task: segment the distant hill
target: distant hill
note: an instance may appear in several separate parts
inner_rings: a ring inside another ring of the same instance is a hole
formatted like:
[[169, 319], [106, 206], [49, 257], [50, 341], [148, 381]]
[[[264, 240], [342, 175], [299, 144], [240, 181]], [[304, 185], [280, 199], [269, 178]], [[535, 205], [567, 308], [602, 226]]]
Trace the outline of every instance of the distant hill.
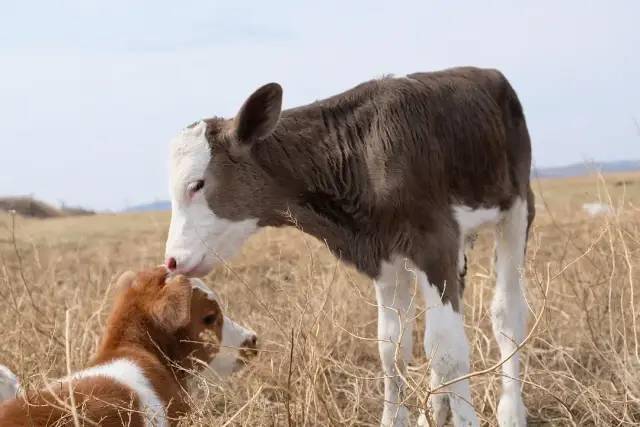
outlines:
[[167, 211], [171, 210], [171, 201], [162, 200], [160, 201], [155, 201], [150, 203], [137, 205], [126, 208], [123, 212], [150, 212], [163, 211]]
[[50, 218], [66, 216], [91, 215], [96, 212], [82, 208], [63, 206], [59, 208], [54, 207], [42, 201], [35, 199], [30, 196], [17, 196], [15, 197], [4, 197], [0, 198], [0, 211], [14, 211], [21, 216], [39, 218]]
[[564, 177], [570, 177], [587, 175], [596, 171], [603, 173], [628, 172], [633, 171], [640, 171], [640, 160], [625, 160], [623, 161], [597, 162], [585, 163], [587, 162], [578, 163], [557, 167], [537, 168], [532, 171], [532, 176], [541, 178]]

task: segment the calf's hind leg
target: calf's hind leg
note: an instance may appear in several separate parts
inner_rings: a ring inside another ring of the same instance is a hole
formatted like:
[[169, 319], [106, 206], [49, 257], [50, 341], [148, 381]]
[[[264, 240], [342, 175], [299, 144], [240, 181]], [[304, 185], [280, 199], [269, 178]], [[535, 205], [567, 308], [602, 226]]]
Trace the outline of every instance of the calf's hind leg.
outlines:
[[[453, 262], [450, 268], [446, 267], [446, 263], [434, 263], [438, 265], [425, 272], [417, 271], [418, 281], [425, 299], [426, 310], [425, 314], [426, 324], [424, 344], [426, 353], [431, 362], [431, 385], [432, 389], [446, 382], [467, 374], [470, 367], [469, 357], [470, 353], [468, 341], [464, 329], [462, 308], [455, 264]], [[430, 401], [437, 426], [442, 426], [446, 421], [449, 407], [452, 414], [453, 426], [478, 426], [479, 422], [472, 405], [469, 380], [462, 380], [447, 387], [432, 396]]]
[[[497, 283], [491, 307], [491, 312], [494, 335], [498, 343], [502, 359], [507, 358], [522, 341], [525, 335], [527, 308], [524, 296], [524, 281], [522, 269], [524, 264], [528, 224], [533, 218], [527, 208], [527, 201], [517, 198], [511, 208], [505, 213], [504, 217], [497, 227], [496, 260], [496, 269]], [[520, 355], [516, 353], [502, 365], [502, 393], [498, 407], [498, 423], [501, 427], [526, 426], [526, 410], [521, 396], [520, 371]]]

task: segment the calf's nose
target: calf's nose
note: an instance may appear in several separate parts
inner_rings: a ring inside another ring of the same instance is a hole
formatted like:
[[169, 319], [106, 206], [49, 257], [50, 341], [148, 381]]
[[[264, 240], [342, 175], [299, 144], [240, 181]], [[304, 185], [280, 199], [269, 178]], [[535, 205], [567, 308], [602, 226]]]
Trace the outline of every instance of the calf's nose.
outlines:
[[173, 257], [168, 257], [166, 261], [166, 265], [167, 269], [173, 272], [174, 271], [177, 269], [177, 262], [175, 258]]

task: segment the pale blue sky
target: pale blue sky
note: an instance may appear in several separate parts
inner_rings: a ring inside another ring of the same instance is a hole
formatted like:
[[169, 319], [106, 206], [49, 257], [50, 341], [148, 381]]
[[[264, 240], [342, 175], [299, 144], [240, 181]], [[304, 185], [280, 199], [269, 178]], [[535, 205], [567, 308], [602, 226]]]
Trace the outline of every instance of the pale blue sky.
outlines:
[[54, 203], [58, 201], [100, 209], [119, 209], [128, 204], [168, 198], [167, 171], [168, 140], [182, 127], [201, 117], [234, 114], [246, 96], [261, 84], [274, 80], [283, 84], [286, 108], [332, 95], [362, 81], [388, 73], [401, 74], [460, 65], [492, 66], [503, 70], [520, 95], [532, 135], [536, 165], [551, 166], [590, 159], [605, 160], [640, 158], [640, 133], [633, 119], [640, 120], [640, 1], [538, 1], [525, 2], [502, 1], [393, 1], [245, 2], [91, 1], [0, 1], [0, 139], [1, 149], [0, 195], [31, 194]]

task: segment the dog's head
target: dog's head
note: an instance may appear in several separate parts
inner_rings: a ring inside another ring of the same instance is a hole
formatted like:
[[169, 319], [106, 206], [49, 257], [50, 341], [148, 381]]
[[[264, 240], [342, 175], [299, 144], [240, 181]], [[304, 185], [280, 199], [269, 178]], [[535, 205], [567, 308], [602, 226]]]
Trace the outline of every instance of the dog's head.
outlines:
[[208, 365], [220, 376], [228, 375], [243, 365], [246, 360], [256, 354], [257, 337], [254, 332], [243, 327], [224, 315], [222, 304], [217, 294], [211, 290], [200, 279], [190, 279], [180, 275], [168, 277], [166, 268], [162, 267], [138, 273], [126, 272], [118, 280], [118, 296], [109, 326], [113, 335], [113, 328], [120, 328], [120, 336], [128, 336], [145, 342], [145, 334], [158, 349], [173, 363], [185, 369], [196, 369]]

